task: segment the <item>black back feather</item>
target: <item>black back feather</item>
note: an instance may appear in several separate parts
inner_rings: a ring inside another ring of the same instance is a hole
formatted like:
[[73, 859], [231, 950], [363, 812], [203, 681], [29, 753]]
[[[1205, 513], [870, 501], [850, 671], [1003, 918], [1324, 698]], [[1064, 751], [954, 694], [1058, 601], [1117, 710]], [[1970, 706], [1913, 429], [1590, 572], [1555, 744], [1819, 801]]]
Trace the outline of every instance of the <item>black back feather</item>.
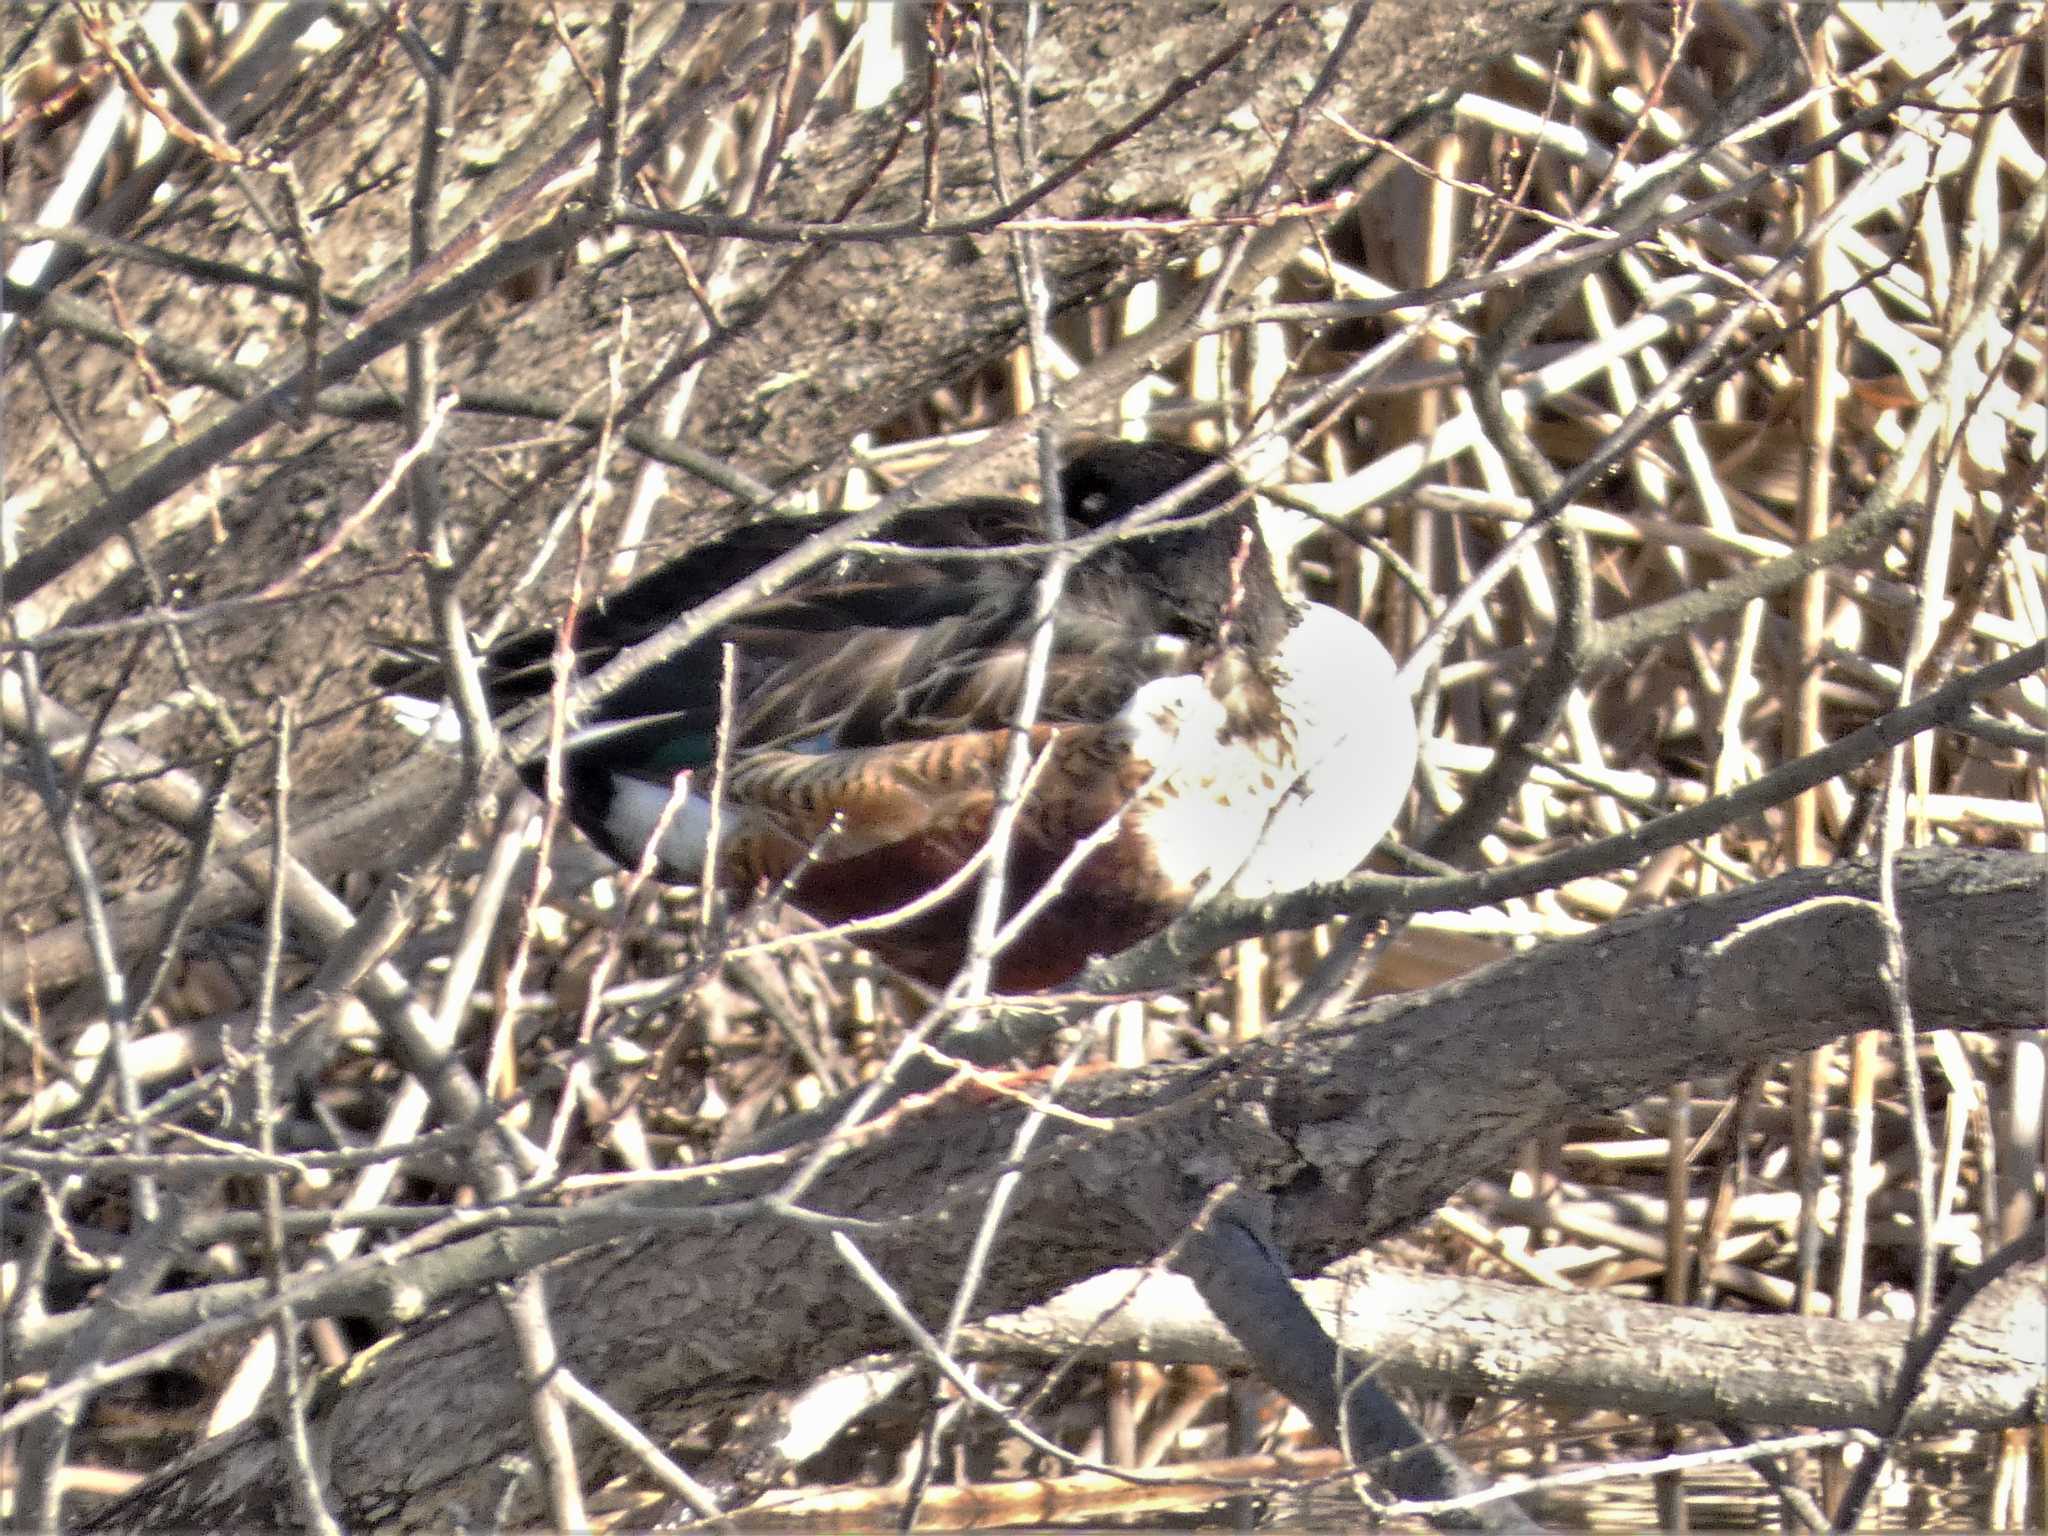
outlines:
[[[1021, 667], [1043, 555], [989, 558], [989, 552], [1045, 540], [1040, 509], [1012, 499], [975, 497], [907, 509], [880, 537], [917, 553], [852, 554], [805, 578], [604, 697], [573, 741], [572, 780], [596, 771], [659, 779], [710, 760], [718, 718], [722, 645], [738, 647], [741, 747], [826, 737], [834, 747], [863, 746], [1008, 720]], [[1186, 670], [1230, 633], [1235, 644], [1256, 655], [1278, 640], [1288, 618], [1238, 477], [1226, 468], [1155, 531], [1113, 543], [1076, 564], [1056, 613], [1046, 719], [1102, 719], [1161, 670]], [[783, 555], [821, 528], [816, 521], [777, 520], [743, 527], [674, 559], [574, 616], [575, 670], [587, 674]], [[1175, 444], [1104, 442], [1079, 452], [1062, 473], [1062, 501], [1075, 532], [1097, 532], [1218, 462], [1213, 455]], [[485, 657], [483, 682], [498, 713], [544, 697], [552, 686], [556, 631], [544, 627], [512, 637]], [[441, 696], [441, 671], [416, 657], [383, 661], [370, 674], [377, 685], [425, 699]], [[859, 686], [845, 674], [858, 665], [886, 670]], [[1185, 643], [1161, 648], [1160, 635]]]

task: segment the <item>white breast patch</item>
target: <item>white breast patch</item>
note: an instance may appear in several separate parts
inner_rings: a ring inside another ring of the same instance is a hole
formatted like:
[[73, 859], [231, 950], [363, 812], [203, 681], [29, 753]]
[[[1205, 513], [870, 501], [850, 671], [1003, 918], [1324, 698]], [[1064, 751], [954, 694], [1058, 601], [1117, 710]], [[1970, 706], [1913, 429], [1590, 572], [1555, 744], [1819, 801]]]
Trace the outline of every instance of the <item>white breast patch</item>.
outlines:
[[1412, 705], [1389, 653], [1368, 629], [1328, 606], [1313, 604], [1280, 648], [1278, 666], [1289, 678], [1279, 689], [1284, 712], [1296, 723], [1297, 778], [1279, 802], [1230, 889], [1254, 898], [1343, 877], [1361, 864], [1397, 818], [1411, 784], [1419, 749]]
[[1275, 656], [1280, 705], [1296, 730], [1291, 744], [1223, 740], [1224, 710], [1200, 678], [1186, 675], [1151, 682], [1135, 693], [1123, 712], [1135, 754], [1162, 770], [1162, 789], [1129, 813], [1164, 875], [1194, 894], [1226, 889], [1253, 898], [1339, 878], [1357, 868], [1392, 824], [1406, 797], [1418, 752], [1414, 717], [1391, 658], [1372, 632], [1331, 608], [1310, 604]]

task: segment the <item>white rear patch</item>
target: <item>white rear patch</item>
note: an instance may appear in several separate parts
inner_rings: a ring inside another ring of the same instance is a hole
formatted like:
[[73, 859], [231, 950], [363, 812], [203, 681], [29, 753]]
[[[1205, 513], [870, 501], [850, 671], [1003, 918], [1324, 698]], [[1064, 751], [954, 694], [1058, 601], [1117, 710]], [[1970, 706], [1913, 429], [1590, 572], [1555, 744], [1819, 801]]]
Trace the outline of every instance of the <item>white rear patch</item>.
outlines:
[[[615, 777], [612, 782], [612, 798], [605, 817], [605, 830], [619, 846], [639, 855], [646, 847], [671, 799], [670, 788], [644, 780]], [[658, 859], [671, 875], [690, 881], [700, 876], [707, 848], [711, 818], [709, 801], [693, 792], [686, 793], [668, 823], [658, 847]], [[734, 822], [729, 807], [725, 827], [730, 830]]]
[[379, 701], [398, 726], [409, 733], [450, 747], [459, 745], [461, 738], [460, 719], [452, 703], [446, 700], [425, 700], [401, 694], [388, 694]]

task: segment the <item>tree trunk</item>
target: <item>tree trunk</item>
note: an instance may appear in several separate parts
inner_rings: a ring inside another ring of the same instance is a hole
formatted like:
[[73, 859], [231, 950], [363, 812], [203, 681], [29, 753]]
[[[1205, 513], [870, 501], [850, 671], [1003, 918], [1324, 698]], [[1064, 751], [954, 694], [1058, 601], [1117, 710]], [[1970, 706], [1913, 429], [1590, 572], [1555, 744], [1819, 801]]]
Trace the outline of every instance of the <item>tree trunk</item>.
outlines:
[[[1419, 995], [1381, 1000], [1334, 1025], [1260, 1043], [1209, 1063], [1084, 1076], [1061, 1101], [1105, 1130], [1055, 1118], [1034, 1146], [977, 1296], [978, 1313], [1017, 1310], [1103, 1268], [1145, 1262], [1174, 1241], [1227, 1181], [1267, 1203], [1274, 1243], [1300, 1274], [1422, 1218], [1474, 1173], [1499, 1165], [1518, 1142], [1572, 1113], [1615, 1108], [1674, 1078], [1708, 1078], [1893, 1020], [1871, 867], [1806, 871], [1671, 909], [1641, 913]], [[788, 1172], [779, 1164], [703, 1187], [671, 1186], [641, 1234], [576, 1253], [577, 1235], [508, 1233], [474, 1240], [312, 1302], [418, 1308], [544, 1258], [561, 1353], [579, 1377], [656, 1435], [675, 1433], [904, 1338], [839, 1257], [827, 1232], [757, 1204]], [[346, 1527], [538, 1519], [532, 1483], [508, 1496], [507, 1460], [525, 1453], [527, 1401], [499, 1305], [488, 1297], [457, 1302], [356, 1363], [315, 1397], [312, 1431], [323, 1487]], [[810, 1188], [802, 1209], [866, 1224], [848, 1234], [920, 1319], [945, 1315], [993, 1180], [1009, 1161], [1023, 1108], [964, 1086], [903, 1107], [886, 1136], [854, 1139]], [[2029, 855], [1940, 850], [1900, 858], [1896, 897], [1908, 955], [1909, 1001], [1919, 1028], [2019, 1029], [2037, 1022], [2048, 861]], [[275, 1425], [267, 1421], [201, 1450], [108, 1513], [109, 1526], [275, 1524], [291, 1518]], [[138, 1307], [128, 1348], [162, 1332], [169, 1312], [193, 1315], [189, 1298], [160, 1297]], [[617, 1461], [611, 1442], [579, 1436], [579, 1460], [593, 1479]], [[260, 1301], [260, 1288], [214, 1287], [213, 1305]]]

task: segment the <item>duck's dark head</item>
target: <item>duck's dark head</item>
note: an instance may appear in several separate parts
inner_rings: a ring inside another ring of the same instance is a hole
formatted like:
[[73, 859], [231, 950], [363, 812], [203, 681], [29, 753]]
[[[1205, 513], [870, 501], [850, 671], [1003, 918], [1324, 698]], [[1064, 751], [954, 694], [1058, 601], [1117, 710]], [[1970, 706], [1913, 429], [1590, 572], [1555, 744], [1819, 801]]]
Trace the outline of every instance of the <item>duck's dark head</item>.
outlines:
[[[1224, 466], [1170, 514], [1158, 531], [1142, 531], [1090, 557], [1075, 571], [1075, 591], [1139, 591], [1155, 631], [1189, 640], [1197, 654], [1226, 646], [1241, 649], [1254, 659], [1269, 654], [1290, 626], [1292, 615], [1278, 585], [1249, 492], [1235, 470]], [[1223, 463], [1217, 455], [1176, 443], [1112, 441], [1090, 446], [1068, 462], [1061, 479], [1064, 511], [1078, 530], [1097, 530], [1168, 494], [1184, 482]]]

